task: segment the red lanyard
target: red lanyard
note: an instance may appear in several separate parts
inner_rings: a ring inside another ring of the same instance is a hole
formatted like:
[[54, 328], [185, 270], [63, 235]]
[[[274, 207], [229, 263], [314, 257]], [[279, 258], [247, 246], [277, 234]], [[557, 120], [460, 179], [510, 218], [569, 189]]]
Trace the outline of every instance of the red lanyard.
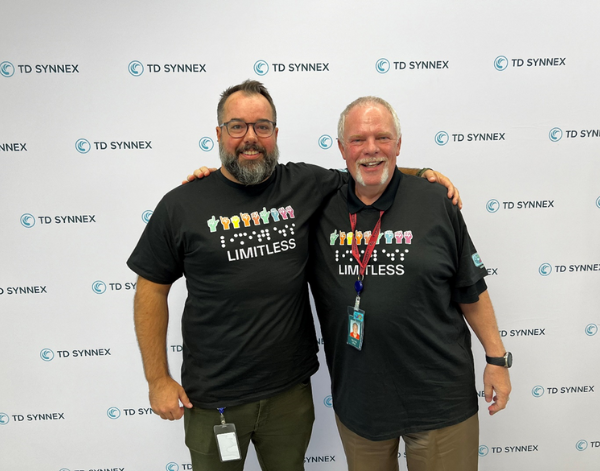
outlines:
[[[352, 245], [352, 253], [360, 267], [360, 275], [364, 278], [365, 271], [379, 236], [380, 231], [381, 221], [384, 211], [380, 211], [379, 219], [374, 228], [363, 257], [362, 261], [360, 260], [360, 256], [356, 240], [356, 234], [354, 234]], [[356, 213], [352, 214], [349, 214], [352, 232], [355, 232], [357, 218]]]

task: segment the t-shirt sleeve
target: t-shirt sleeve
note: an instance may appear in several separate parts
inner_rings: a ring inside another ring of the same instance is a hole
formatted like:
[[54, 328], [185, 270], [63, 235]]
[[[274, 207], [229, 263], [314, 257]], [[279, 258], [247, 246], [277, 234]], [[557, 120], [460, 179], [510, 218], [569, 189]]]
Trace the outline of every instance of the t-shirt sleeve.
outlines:
[[317, 187], [321, 193], [323, 198], [327, 198], [333, 194], [345, 184], [348, 183], [349, 175], [346, 169], [325, 169], [325, 168], [310, 164], [306, 164], [312, 172], [315, 178]]
[[479, 295], [487, 289], [487, 285], [483, 279], [487, 274], [487, 270], [472, 241], [469, 234], [461, 212], [455, 207], [451, 209], [453, 213], [453, 223], [458, 253], [458, 268], [453, 281], [452, 292], [452, 300], [459, 303], [471, 303], [475, 302], [479, 299]]
[[127, 262], [128, 267], [142, 277], [159, 284], [171, 284], [183, 275], [183, 251], [181, 243], [173, 232], [173, 224], [164, 197], [154, 211], [139, 241]]

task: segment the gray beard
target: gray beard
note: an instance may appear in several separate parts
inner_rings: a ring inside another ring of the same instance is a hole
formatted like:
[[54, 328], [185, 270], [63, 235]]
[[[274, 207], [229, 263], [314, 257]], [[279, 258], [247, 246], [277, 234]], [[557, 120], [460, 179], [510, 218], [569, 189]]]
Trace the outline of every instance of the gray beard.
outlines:
[[[264, 181], [270, 177], [278, 163], [279, 153], [277, 144], [272, 153], [267, 153], [265, 149], [259, 145], [253, 145], [241, 146], [236, 149], [236, 154], [231, 154], [226, 151], [220, 141], [219, 146], [219, 153], [222, 164], [229, 173], [238, 181], [244, 185], [255, 185]], [[241, 165], [237, 153], [247, 150], [255, 150], [263, 154], [263, 159], [255, 161], [248, 161]]]
[[[360, 165], [356, 164], [356, 174], [355, 181], [362, 186], [366, 186], [365, 182], [360, 171]], [[387, 182], [389, 175], [389, 170], [386, 166], [382, 175], [380, 183], [382, 185]]]

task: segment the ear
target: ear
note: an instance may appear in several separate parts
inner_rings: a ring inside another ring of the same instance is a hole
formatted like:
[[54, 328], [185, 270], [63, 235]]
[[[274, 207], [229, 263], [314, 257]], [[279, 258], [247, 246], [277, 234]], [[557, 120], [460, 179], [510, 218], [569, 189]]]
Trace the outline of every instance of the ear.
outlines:
[[338, 147], [341, 153], [344, 160], [346, 160], [345, 151], [342, 142], [338, 139], [337, 138]]
[[222, 128], [218, 126], [216, 127], [217, 141], [220, 142], [221, 135], [222, 129]]
[[398, 156], [400, 152], [402, 138], [400, 137], [398, 140], [396, 148], [396, 156]]

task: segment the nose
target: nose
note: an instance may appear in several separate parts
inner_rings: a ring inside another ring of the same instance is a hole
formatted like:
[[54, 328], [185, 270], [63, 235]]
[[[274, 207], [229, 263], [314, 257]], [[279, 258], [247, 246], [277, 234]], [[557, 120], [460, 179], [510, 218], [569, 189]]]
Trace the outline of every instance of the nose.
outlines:
[[376, 154], [379, 152], [379, 148], [376, 139], [372, 138], [368, 138], [366, 142], [365, 151], [367, 154], [371, 155]]
[[253, 125], [249, 125], [246, 133], [244, 137], [244, 142], [256, 142], [258, 141], [258, 137], [255, 132], [254, 127]]

